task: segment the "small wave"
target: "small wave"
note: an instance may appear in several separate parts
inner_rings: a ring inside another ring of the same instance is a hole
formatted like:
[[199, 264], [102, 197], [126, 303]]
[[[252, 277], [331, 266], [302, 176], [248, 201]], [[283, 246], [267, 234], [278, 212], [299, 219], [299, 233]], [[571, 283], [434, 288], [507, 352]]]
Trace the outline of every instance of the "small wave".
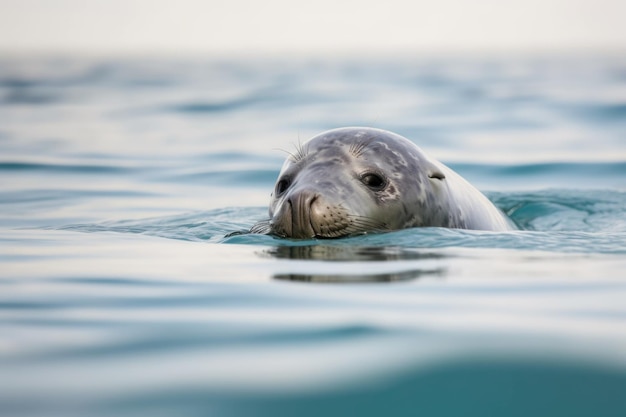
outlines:
[[96, 223], [73, 224], [57, 227], [57, 229], [90, 233], [107, 232], [141, 234], [181, 240], [218, 243], [226, 236], [234, 231], [248, 230], [252, 223], [251, 219], [263, 217], [265, 211], [258, 208], [226, 208], [202, 212], [187, 213], [179, 215], [130, 220], [126, 220]]
[[10, 105], [47, 105], [62, 101], [63, 96], [59, 94], [50, 92], [43, 92], [39, 91], [35, 92], [21, 89], [15, 89], [5, 94], [0, 102]]
[[499, 184], [506, 184], [512, 187], [522, 187], [526, 189], [534, 189], [543, 188], [547, 183], [552, 187], [569, 188], [574, 185], [578, 188], [597, 188], [601, 184], [603, 188], [611, 188], [624, 189], [626, 185], [626, 161], [615, 161], [611, 162], [556, 162], [513, 164], [478, 164], [458, 163], [448, 164], [454, 169], [465, 177], [477, 182], [486, 184], [493, 183], [493, 179], [497, 178]]
[[0, 191], [0, 204], [4, 205], [11, 204], [31, 203], [35, 202], [45, 204], [54, 202], [88, 198], [107, 198], [116, 197], [121, 198], [154, 196], [156, 194], [144, 191], [122, 190], [105, 190], [75, 189], [71, 190], [54, 188], [52, 189], [33, 189], [26, 191]]
[[209, 113], [224, 112], [238, 110], [261, 103], [265, 105], [279, 103], [283, 103], [287, 98], [278, 93], [276, 89], [263, 89], [258, 91], [252, 91], [234, 98], [215, 101], [193, 101], [177, 105], [167, 108], [167, 110], [184, 113]]
[[580, 105], [577, 112], [582, 117], [590, 118], [602, 122], [607, 122], [624, 123], [626, 120], [626, 103], [617, 103], [613, 104]]
[[90, 174], [95, 173], [111, 173], [122, 174], [131, 173], [135, 171], [134, 169], [126, 167], [107, 165], [68, 164], [33, 163], [29, 162], [13, 161], [6, 161], [4, 162], [0, 162], [0, 171], [40, 171], [56, 173], [62, 173], [75, 174], [86, 173]]
[[273, 183], [278, 175], [278, 171], [271, 169], [262, 170], [258, 170], [209, 171], [205, 171], [181, 174], [175, 174], [158, 178], [161, 181], [172, 181], [178, 183], [196, 183], [205, 184], [218, 183], [223, 186], [248, 187], [252, 185], [269, 185]]
[[626, 232], [626, 192], [603, 190], [544, 190], [539, 192], [521, 193], [490, 193], [491, 200], [502, 209], [524, 230], [552, 232], [560, 231], [579, 232]]

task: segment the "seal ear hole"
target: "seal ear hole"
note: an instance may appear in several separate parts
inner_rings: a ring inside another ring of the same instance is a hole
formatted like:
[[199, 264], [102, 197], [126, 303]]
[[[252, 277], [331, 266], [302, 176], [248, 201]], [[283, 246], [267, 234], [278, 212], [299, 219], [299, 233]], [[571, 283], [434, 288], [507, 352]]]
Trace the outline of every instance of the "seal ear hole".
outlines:
[[275, 189], [276, 196], [280, 196], [282, 194], [288, 189], [291, 184], [291, 180], [288, 178], [281, 178], [277, 183]]
[[385, 178], [380, 175], [376, 173], [366, 173], [361, 176], [361, 182], [369, 188], [375, 191], [379, 191], [385, 188], [387, 184]]
[[441, 172], [439, 171], [434, 171], [429, 174], [429, 178], [434, 179], [441, 180], [445, 179], [445, 175]]

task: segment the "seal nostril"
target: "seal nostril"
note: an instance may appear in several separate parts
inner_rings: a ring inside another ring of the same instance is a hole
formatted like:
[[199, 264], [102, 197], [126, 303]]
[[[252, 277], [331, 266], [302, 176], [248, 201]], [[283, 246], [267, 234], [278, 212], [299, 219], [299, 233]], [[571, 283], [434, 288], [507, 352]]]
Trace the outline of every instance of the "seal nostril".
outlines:
[[305, 238], [303, 239], [313, 238], [317, 233], [314, 227], [312, 219], [313, 215], [315, 201], [318, 199], [318, 195], [306, 190], [293, 189], [286, 195], [285, 200], [288, 205], [288, 209], [290, 213], [290, 226], [291, 232], [288, 236], [295, 238]]

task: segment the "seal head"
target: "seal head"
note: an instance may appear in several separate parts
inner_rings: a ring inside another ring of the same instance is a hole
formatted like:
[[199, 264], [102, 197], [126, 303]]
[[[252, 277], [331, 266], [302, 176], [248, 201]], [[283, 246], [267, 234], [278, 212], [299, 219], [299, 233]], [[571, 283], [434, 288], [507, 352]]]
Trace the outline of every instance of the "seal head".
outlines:
[[[489, 200], [454, 172], [440, 163], [427, 157], [416, 145], [402, 136], [380, 129], [356, 127], [335, 129], [313, 137], [285, 161], [270, 199], [269, 220], [260, 222], [252, 228], [251, 232], [266, 233], [295, 239], [330, 238], [424, 226], [495, 230], [511, 229], [512, 224]], [[485, 212], [475, 216], [470, 213], [485, 207]]]

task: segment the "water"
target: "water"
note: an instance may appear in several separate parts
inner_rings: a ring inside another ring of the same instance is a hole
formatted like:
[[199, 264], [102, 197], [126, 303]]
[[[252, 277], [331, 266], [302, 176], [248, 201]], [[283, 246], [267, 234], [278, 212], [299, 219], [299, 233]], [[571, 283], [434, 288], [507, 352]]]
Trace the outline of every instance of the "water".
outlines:
[[[4, 57], [0, 62], [0, 412], [8, 416], [278, 416], [305, 415], [626, 416], [626, 60], [620, 56], [531, 56], [527, 57], [392, 57], [376, 58], [107, 59]], [[426, 228], [337, 240], [291, 241], [260, 235], [233, 234], [266, 217], [270, 192], [287, 150], [324, 129], [352, 125], [372, 125], [408, 136], [431, 155], [449, 164], [485, 193], [521, 227], [520, 231], [501, 233]]]

